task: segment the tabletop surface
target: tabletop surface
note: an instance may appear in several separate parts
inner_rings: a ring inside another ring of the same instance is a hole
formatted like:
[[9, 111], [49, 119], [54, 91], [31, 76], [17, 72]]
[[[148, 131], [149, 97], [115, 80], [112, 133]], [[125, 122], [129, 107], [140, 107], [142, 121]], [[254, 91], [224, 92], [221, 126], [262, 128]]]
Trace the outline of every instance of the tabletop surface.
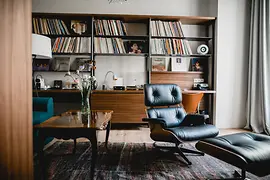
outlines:
[[34, 126], [34, 128], [87, 128], [94, 129], [103, 130], [106, 128], [108, 123], [111, 119], [113, 111], [111, 110], [91, 110], [91, 112], [87, 114], [82, 114], [80, 111], [76, 110], [71, 110], [64, 113], [59, 116], [54, 116], [40, 124]]

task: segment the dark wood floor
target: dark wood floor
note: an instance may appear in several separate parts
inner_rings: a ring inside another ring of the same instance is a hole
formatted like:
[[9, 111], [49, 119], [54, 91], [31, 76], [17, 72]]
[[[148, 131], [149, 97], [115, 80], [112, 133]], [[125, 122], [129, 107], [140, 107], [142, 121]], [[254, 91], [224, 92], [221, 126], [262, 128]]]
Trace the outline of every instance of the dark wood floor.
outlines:
[[[138, 126], [130, 126], [130, 125], [124, 128], [122, 127], [124, 126], [119, 126], [113, 127], [110, 133], [109, 142], [124, 142], [143, 143], [153, 143], [154, 141], [150, 138], [149, 133], [150, 135], [150, 129], [146, 126], [148, 125]], [[224, 135], [229, 134], [248, 131], [247, 130], [241, 129], [220, 129], [219, 137], [220, 135]], [[105, 139], [105, 131], [99, 131], [98, 134], [98, 141], [99, 141], [103, 142]], [[55, 142], [59, 140], [55, 139], [54, 140], [45, 146], [45, 148], [49, 147], [51, 145]], [[88, 140], [84, 138], [80, 138], [76, 141], [88, 141]]]

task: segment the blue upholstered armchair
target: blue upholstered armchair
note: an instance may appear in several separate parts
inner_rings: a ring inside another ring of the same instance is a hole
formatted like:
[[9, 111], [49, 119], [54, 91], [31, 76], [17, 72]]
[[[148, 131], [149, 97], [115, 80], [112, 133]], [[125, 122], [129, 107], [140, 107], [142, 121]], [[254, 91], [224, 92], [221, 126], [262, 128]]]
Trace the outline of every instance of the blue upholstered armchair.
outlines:
[[[53, 99], [50, 97], [33, 97], [33, 125], [39, 124], [45, 121], [50, 118], [54, 115], [54, 110]], [[33, 133], [34, 150], [36, 150], [37, 142], [38, 131], [35, 130]], [[45, 142], [46, 144], [52, 140], [52, 138], [48, 138]]]

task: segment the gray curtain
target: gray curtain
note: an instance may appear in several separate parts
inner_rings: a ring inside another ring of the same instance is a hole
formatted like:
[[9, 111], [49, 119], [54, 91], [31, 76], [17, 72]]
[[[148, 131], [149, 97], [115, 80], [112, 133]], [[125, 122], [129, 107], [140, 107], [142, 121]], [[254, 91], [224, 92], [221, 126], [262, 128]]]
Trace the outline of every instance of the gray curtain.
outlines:
[[270, 31], [269, 27], [270, 21], [270, 5], [269, 0], [251, 0], [251, 11], [250, 34], [249, 59], [248, 58], [249, 67], [248, 86], [247, 109], [247, 123], [246, 128], [251, 128], [255, 132], [260, 133], [264, 132], [270, 135], [270, 38]]

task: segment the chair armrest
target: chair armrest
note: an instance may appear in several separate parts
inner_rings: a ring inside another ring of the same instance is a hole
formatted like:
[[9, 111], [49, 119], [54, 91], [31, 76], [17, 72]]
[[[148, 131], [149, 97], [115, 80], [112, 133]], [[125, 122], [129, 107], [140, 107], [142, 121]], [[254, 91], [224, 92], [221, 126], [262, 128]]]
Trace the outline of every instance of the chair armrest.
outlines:
[[164, 119], [160, 118], [143, 118], [142, 121], [151, 123], [156, 124], [160, 124], [163, 126], [161, 127], [166, 127], [166, 121]]
[[54, 107], [53, 98], [49, 97], [33, 97], [33, 111], [46, 112], [50, 114], [52, 117], [54, 113]]
[[205, 119], [204, 115], [200, 114], [190, 114], [186, 115], [184, 119], [181, 123], [180, 125], [185, 126], [197, 125], [201, 125], [205, 124]]

